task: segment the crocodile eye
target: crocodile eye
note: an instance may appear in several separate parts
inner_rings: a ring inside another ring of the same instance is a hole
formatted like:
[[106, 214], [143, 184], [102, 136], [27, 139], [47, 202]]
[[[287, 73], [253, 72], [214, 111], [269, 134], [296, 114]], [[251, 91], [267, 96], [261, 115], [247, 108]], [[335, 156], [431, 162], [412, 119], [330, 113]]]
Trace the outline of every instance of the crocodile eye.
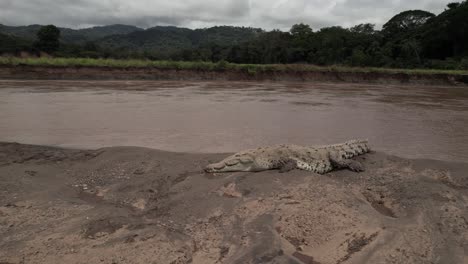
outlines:
[[245, 158], [241, 158], [240, 161], [242, 164], [246, 164], [254, 162], [251, 160], [253, 159], [247, 158], [243, 157]]
[[232, 159], [227, 161], [226, 160], [226, 165], [231, 166], [235, 165], [239, 163], [239, 159]]
[[216, 170], [220, 170], [224, 168], [226, 166], [224, 164], [220, 163], [213, 165], [213, 168]]

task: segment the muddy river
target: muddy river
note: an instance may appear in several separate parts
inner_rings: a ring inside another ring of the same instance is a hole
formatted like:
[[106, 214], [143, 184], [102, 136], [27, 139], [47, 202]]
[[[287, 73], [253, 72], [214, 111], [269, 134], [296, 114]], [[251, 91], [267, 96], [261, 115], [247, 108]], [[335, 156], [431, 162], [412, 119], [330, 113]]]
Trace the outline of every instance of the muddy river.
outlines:
[[141, 146], [181, 152], [231, 152], [263, 145], [286, 143], [309, 145], [335, 143], [355, 138], [368, 138], [375, 149], [405, 157], [463, 161], [468, 161], [468, 89], [464, 87], [428, 87], [381, 85], [313, 83], [195, 82], [127, 81], [8, 81], [2, 80], [0, 84], [0, 141], [5, 141], [82, 148], [97, 148], [107, 146]]

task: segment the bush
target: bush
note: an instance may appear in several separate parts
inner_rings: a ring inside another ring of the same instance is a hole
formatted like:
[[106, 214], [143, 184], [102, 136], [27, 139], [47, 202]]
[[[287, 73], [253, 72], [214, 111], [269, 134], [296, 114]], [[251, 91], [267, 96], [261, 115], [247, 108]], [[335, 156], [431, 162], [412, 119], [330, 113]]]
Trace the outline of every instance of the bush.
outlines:
[[224, 70], [228, 68], [228, 62], [224, 60], [219, 61], [216, 65], [216, 68], [222, 70]]
[[425, 65], [426, 68], [436, 69], [447, 70], [454, 70], [459, 69], [461, 64], [455, 60], [451, 58], [447, 58], [446, 60], [431, 60], [427, 63]]
[[468, 58], [463, 58], [460, 63], [460, 69], [464, 70], [468, 70]]

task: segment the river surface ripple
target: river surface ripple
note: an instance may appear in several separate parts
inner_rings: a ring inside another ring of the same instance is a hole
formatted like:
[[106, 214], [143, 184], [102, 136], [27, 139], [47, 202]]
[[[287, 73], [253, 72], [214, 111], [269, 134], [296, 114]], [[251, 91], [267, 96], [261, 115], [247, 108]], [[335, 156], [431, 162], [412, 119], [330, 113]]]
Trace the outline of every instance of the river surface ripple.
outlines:
[[108, 146], [140, 146], [180, 152], [232, 152], [264, 145], [286, 143], [304, 145], [317, 145], [341, 142], [353, 138], [369, 139], [373, 148], [403, 157], [459, 161], [468, 162], [468, 87], [442, 87], [317, 83], [271, 82], [216, 82], [144, 81], [9, 81], [1, 80], [0, 85], [0, 141], [5, 141], [79, 148], [96, 148]]

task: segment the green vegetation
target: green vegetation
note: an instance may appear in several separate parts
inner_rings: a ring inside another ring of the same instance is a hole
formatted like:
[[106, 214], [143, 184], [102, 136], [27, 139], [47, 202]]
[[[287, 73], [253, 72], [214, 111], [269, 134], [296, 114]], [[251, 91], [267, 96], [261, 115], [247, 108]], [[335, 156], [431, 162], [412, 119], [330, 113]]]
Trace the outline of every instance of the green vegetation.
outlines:
[[28, 41], [17, 37], [14, 37], [10, 35], [0, 33], [0, 48], [1, 52], [0, 53], [15, 54], [20, 53], [21, 51], [28, 50], [32, 44]]
[[[173, 27], [155, 27], [144, 30], [130, 26], [117, 25], [78, 30], [61, 29], [60, 48], [47, 52], [56, 57], [75, 58], [116, 59], [127, 61], [138, 60], [138, 65], [143, 64], [160, 63], [180, 66], [180, 62], [166, 62], [170, 61], [187, 61], [188, 66], [197, 61], [216, 63], [226, 61], [232, 63], [253, 65], [286, 64], [309, 64], [322, 66], [343, 65], [359, 69], [387, 68], [408, 69], [433, 69], [459, 71], [468, 70], [468, 0], [458, 3], [449, 3], [445, 11], [437, 15], [421, 10], [410, 10], [399, 13], [384, 24], [382, 30], [376, 30], [372, 24], [361, 24], [350, 28], [328, 27], [316, 31], [307, 24], [295, 24], [288, 33], [277, 30], [269, 31], [253, 28], [223, 26], [196, 30]], [[10, 27], [0, 25], [0, 55], [19, 55], [23, 50], [33, 54], [40, 54], [45, 48], [34, 44], [36, 40], [35, 35], [41, 28], [37, 25], [22, 27]], [[213, 65], [209, 63], [195, 63], [195, 65]], [[246, 66], [252, 72], [257, 71], [251, 66]], [[273, 69], [283, 68], [277, 65]], [[283, 66], [287, 68], [296, 66]]]
[[97, 41], [95, 45], [116, 51], [120, 54], [119, 58], [135, 57], [161, 60], [193, 60], [216, 61], [224, 59], [227, 46], [235, 44], [239, 44], [256, 38], [262, 31], [259, 29], [236, 27], [221, 26], [204, 29], [197, 29], [193, 30], [185, 28], [180, 28], [169, 26], [165, 27], [159, 26], [142, 31], [138, 31], [125, 35], [115, 35], [104, 38]]
[[460, 70], [413, 69], [376, 68], [368, 67], [328, 66], [318, 66], [306, 64], [243, 64], [229, 63], [225, 61], [220, 61], [216, 63], [211, 62], [163, 61], [139, 60], [94, 59], [90, 58], [27, 58], [5, 57], [0, 57], [0, 66], [29, 66], [64, 67], [98, 67], [121, 68], [150, 68], [165, 69], [215, 71], [222, 71], [229, 70], [246, 72], [250, 74], [254, 74], [264, 72], [353, 72], [384, 73], [425, 74], [440, 74], [463, 75], [468, 75], [468, 71]]
[[59, 49], [60, 45], [59, 39], [60, 35], [60, 30], [56, 27], [53, 25], [50, 25], [43, 27], [38, 31], [37, 36], [38, 40], [35, 44], [36, 48], [42, 51], [44, 51], [50, 53], [56, 52]]

